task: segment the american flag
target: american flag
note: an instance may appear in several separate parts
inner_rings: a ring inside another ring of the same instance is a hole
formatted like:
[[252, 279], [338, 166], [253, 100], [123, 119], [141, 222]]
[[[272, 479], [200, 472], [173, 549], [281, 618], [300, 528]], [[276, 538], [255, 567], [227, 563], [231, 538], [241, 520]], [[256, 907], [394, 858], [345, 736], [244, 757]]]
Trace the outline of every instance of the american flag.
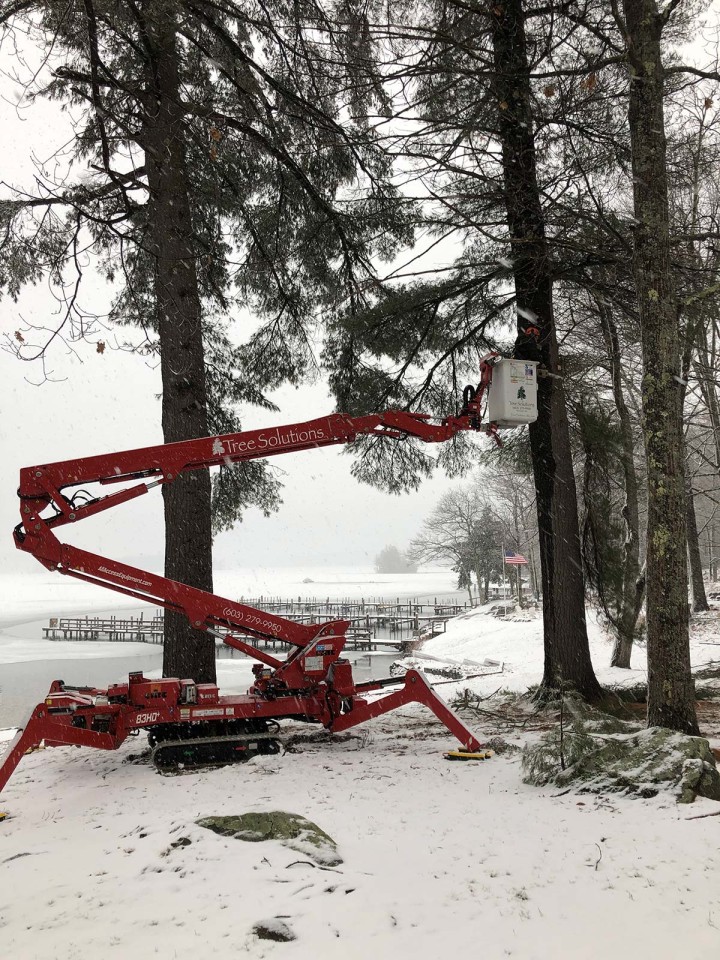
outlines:
[[514, 565], [522, 565], [528, 563], [527, 559], [523, 556], [513, 551], [505, 550], [504, 553], [504, 563]]

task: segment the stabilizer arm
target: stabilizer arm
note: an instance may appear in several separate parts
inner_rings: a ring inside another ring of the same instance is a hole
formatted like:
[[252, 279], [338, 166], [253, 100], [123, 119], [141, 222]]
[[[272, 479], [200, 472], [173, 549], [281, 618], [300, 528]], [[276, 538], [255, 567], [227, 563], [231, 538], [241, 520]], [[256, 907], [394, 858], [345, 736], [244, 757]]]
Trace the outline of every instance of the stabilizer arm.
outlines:
[[26, 753], [39, 745], [42, 739], [32, 720], [29, 720], [24, 728], [20, 728], [12, 741], [0, 767], [0, 792], [1, 792], [22, 758]]
[[418, 702], [429, 708], [444, 725], [457, 739], [466, 751], [475, 751], [481, 749], [481, 744], [460, 718], [432, 688], [425, 677], [415, 670], [408, 670], [405, 676], [405, 682], [402, 688], [386, 696], [373, 701], [355, 701], [352, 710], [334, 720], [329, 729], [334, 732], [342, 731], [389, 712], [412, 702]]
[[109, 750], [116, 749], [125, 737], [115, 737], [110, 734], [75, 728], [67, 724], [60, 723], [47, 716], [42, 716], [42, 705], [36, 708], [23, 728], [19, 729], [0, 765], [0, 792], [1, 792], [24, 755], [44, 743], [51, 746], [56, 744], [86, 746]]

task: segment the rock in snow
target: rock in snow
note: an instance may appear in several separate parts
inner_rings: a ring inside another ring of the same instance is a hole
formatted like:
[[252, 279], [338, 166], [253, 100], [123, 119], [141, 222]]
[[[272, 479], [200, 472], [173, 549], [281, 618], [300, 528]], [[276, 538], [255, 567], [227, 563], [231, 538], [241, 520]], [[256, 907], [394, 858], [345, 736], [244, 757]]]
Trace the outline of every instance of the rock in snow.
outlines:
[[335, 841], [316, 824], [299, 815], [282, 811], [252, 812], [236, 816], [216, 816], [206, 817], [196, 821], [198, 825], [219, 834], [237, 839], [253, 842], [277, 840], [289, 848], [323, 866], [337, 866], [343, 862], [337, 851]]

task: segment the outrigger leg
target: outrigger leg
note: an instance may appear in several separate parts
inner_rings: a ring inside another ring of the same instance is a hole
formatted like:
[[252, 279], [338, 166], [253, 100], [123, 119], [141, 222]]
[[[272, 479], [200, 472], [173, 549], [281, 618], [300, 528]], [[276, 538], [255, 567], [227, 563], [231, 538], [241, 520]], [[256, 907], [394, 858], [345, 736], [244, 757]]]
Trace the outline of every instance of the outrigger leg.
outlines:
[[[455, 736], [462, 746], [461, 750], [450, 751], [446, 756], [453, 759], [485, 759], [491, 756], [492, 752], [486, 749], [464, 723], [461, 719], [434, 690], [430, 685], [424, 675], [414, 670], [408, 670], [405, 676], [405, 683], [402, 688], [374, 701], [355, 701], [352, 710], [335, 719], [328, 727], [332, 732], [339, 732], [394, 710], [411, 702], [416, 702], [428, 707], [450, 732]], [[357, 684], [357, 692], [367, 692], [385, 685], [371, 682]]]

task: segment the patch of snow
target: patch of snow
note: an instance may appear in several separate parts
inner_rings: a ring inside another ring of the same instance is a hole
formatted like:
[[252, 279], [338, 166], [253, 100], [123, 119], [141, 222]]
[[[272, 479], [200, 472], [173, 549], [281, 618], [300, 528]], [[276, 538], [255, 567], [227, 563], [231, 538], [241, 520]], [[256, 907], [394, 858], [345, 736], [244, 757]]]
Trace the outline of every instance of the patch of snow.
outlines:
[[[449, 621], [444, 632], [425, 642], [421, 652], [451, 661], [470, 660], [481, 663], [487, 659], [503, 662], [503, 675], [461, 681], [460, 687], [466, 686], [478, 694], [485, 695], [497, 690], [500, 681], [503, 689], [521, 693], [542, 680], [544, 657], [542, 612], [533, 608], [523, 611], [523, 618], [499, 618], [492, 615], [491, 604], [476, 608]], [[612, 640], [594, 612], [588, 608], [587, 623], [591, 656], [599, 683], [610, 686], [633, 686], [647, 680], [646, 652], [643, 645], [635, 644], [632, 655], [632, 666], [629, 670], [609, 666], [612, 647]], [[708, 643], [710, 636], [720, 642], [720, 618], [711, 623], [693, 623], [691, 630], [691, 660], [694, 668], [702, 667], [719, 656]]]
[[[11, 816], [0, 824], [1, 915], [3, 956], [67, 959], [85, 953], [113, 960], [159, 955], [188, 960], [203, 956], [264, 958], [280, 951], [291, 960], [340, 956], [358, 960], [367, 958], [461, 956], [515, 957], [521, 960], [605, 960], [609, 956], [648, 960], [704, 960], [720, 951], [715, 878], [720, 867], [717, 844], [707, 842], [710, 820], [685, 821], [718, 808], [712, 801], [697, 801], [688, 811], [663, 794], [649, 801], [579, 795], [524, 785], [518, 755], [506, 754], [481, 763], [447, 763], [441, 758], [452, 739], [429, 712], [413, 704], [360, 728], [357, 738], [313, 736], [313, 727], [290, 725], [290, 731], [311, 735], [295, 754], [257, 757], [243, 765], [162, 778], [139, 757], [145, 741], [129, 741], [116, 753], [56, 747], [26, 756], [0, 798], [0, 808]], [[485, 695], [501, 686], [520, 691], [542, 678], [542, 619], [502, 620], [484, 607], [455, 618], [422, 651], [440, 659], [505, 662], [504, 675], [439, 686], [446, 700], [465, 685]], [[327, 870], [304, 862], [280, 843], [244, 844], [208, 833], [194, 823], [200, 817], [282, 809], [301, 813], [336, 839], [344, 864]], [[588, 622], [593, 659], [601, 682], [644, 679], [644, 649], [636, 648], [632, 672], [609, 669], [610, 641], [592, 616]], [[219, 683], [225, 692], [243, 691], [251, 684], [250, 660], [218, 661]], [[280, 947], [255, 937], [253, 925], [270, 915], [290, 926], [297, 939]], [[693, 663], [706, 662], [714, 652], [697, 638], [718, 634], [693, 630]], [[481, 739], [491, 732], [474, 725]]]
[[[681, 811], [668, 796], [646, 801], [566, 795], [523, 785], [518, 758], [499, 757], [480, 763], [450, 764], [441, 759], [449, 737], [427, 712], [413, 707], [373, 722], [361, 739], [303, 744], [301, 753], [257, 758], [246, 764], [176, 777], [161, 777], [144, 763], [128, 762], [139, 746], [131, 742], [115, 753], [59, 748], [26, 756], [2, 797], [2, 808], [12, 816], [0, 825], [4, 956], [68, 959], [81, 953], [119, 959], [160, 955], [190, 960], [202, 955], [272, 957], [278, 949], [253, 935], [254, 924], [271, 915], [289, 925], [298, 939], [282, 947], [283, 956], [303, 960], [319, 957], [363, 958], [474, 956], [480, 943], [483, 955], [531, 960], [584, 959], [632, 956], [634, 960], [702, 959], [716, 955], [720, 941], [716, 924], [717, 845], [708, 843], [708, 820], [685, 822], [685, 817], [717, 808], [707, 800]], [[212, 834], [193, 823], [202, 816], [280, 809], [302, 813], [335, 838], [345, 863], [329, 870], [305, 863], [280, 843], [244, 844]]]

